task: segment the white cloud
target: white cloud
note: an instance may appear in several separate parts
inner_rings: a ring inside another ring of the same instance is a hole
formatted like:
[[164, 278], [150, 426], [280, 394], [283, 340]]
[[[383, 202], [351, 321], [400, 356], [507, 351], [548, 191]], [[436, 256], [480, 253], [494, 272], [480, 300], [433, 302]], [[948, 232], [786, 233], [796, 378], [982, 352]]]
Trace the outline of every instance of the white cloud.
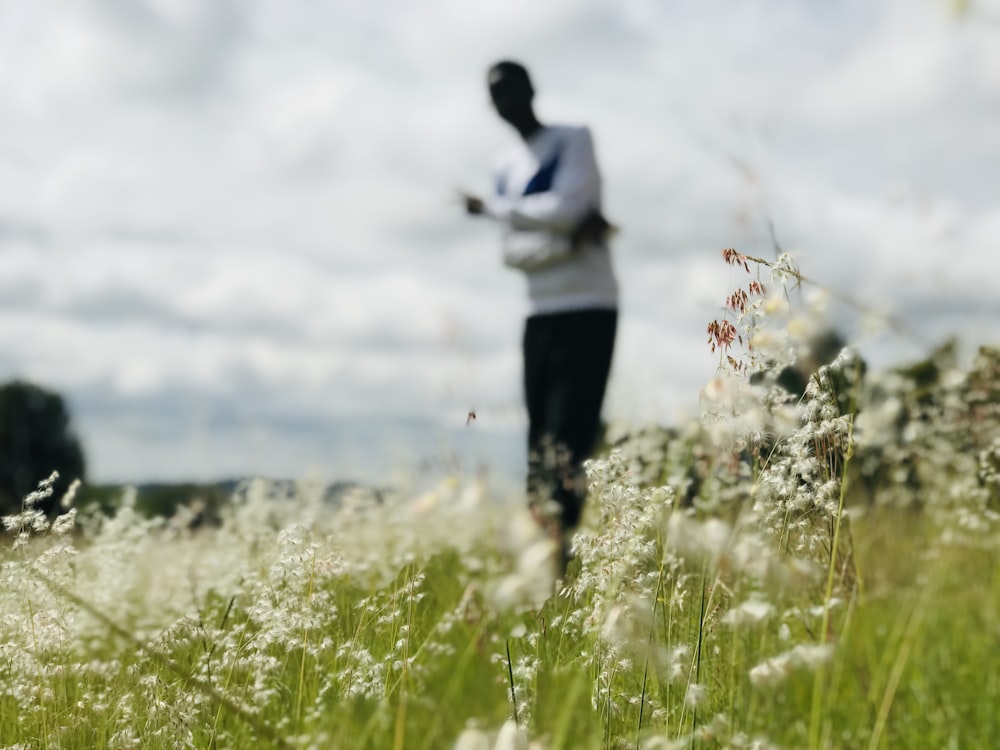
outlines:
[[[442, 447], [474, 407], [483, 444], [516, 468], [521, 442], [519, 351], [522, 280], [501, 268], [493, 231], [462, 218], [452, 188], [485, 189], [493, 151], [513, 136], [491, 113], [482, 85], [485, 66], [500, 56], [522, 57], [534, 71], [543, 115], [592, 125], [606, 180], [608, 210], [623, 227], [615, 252], [623, 290], [623, 314], [607, 412], [637, 421], [670, 420], [691, 409], [714, 364], [703, 334], [734, 279], [718, 257], [723, 246], [768, 255], [771, 218], [783, 246], [798, 253], [807, 276], [895, 311], [935, 337], [954, 327], [1000, 336], [992, 293], [1000, 279], [990, 262], [1000, 229], [995, 206], [995, 176], [1000, 170], [997, 30], [974, 16], [954, 20], [935, 2], [769, 3], [555, 2], [370, 4], [160, 1], [43, 4], [20, 0], [0, 9], [0, 112], [6, 132], [0, 160], [0, 376], [27, 375], [66, 392], [80, 419], [95, 478], [262, 473], [296, 475], [315, 465], [335, 472], [373, 451], [394, 422], [406, 424], [395, 457], [420, 454], [421, 441]], [[883, 339], [867, 345], [876, 357], [916, 350]], [[861, 328], [850, 312], [833, 311], [856, 334]]]

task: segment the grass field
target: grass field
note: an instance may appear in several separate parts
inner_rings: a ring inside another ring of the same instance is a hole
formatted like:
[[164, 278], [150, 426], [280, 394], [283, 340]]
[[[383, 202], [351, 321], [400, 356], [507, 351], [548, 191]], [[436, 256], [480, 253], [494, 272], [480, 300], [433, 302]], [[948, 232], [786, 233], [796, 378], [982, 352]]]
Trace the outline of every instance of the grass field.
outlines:
[[994, 746], [999, 734], [1000, 546], [1000, 352], [986, 348], [964, 369], [946, 346], [925, 363], [884, 374], [866, 373], [849, 350], [817, 372], [800, 399], [731, 372], [705, 388], [705, 421], [676, 431], [632, 429], [589, 465], [590, 501], [566, 582], [553, 584], [550, 545], [522, 508], [523, 498], [495, 498], [478, 482], [454, 477], [424, 491], [376, 497], [359, 491], [332, 507], [319, 488], [303, 483], [292, 495], [261, 480], [224, 506], [219, 524], [194, 529], [182, 512], [170, 520], [141, 517], [126, 496], [115, 514], [70, 510], [53, 522], [30, 509], [5, 521], [9, 535], [0, 555], [0, 742], [4, 748], [328, 748], [502, 750], [517, 748], [977, 748]]

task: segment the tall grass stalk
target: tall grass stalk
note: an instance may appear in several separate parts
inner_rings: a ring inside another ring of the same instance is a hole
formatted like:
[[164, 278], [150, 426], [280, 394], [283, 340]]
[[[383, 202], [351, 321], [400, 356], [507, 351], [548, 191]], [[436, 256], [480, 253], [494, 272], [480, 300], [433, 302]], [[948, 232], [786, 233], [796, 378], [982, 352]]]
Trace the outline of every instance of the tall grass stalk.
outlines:
[[[296, 697], [295, 723], [298, 730], [302, 729], [302, 712], [305, 690], [306, 666], [309, 650], [309, 628], [308, 621], [303, 619], [301, 639], [302, 643], [300, 664]], [[306, 594], [306, 610], [311, 609], [315, 576], [315, 570], [316, 558], [314, 549], [310, 556], [309, 579]]]
[[880, 702], [877, 716], [868, 745], [869, 750], [876, 750], [880, 743], [887, 724], [890, 711], [921, 626], [926, 609], [926, 594], [923, 594], [917, 601], [910, 615], [888, 679]]
[[257, 715], [217, 690], [213, 686], [191, 673], [169, 656], [141, 641], [129, 630], [121, 626], [98, 609], [72, 591], [53, 580], [35, 566], [31, 564], [27, 569], [54, 593], [79, 607], [121, 638], [129, 642], [137, 649], [141, 649], [150, 654], [154, 661], [205, 696], [215, 701], [256, 731], [259, 735], [266, 738], [281, 750], [293, 750], [293, 745]]
[[[823, 613], [819, 639], [821, 644], [827, 644], [830, 635], [831, 621], [831, 602], [833, 597], [841, 535], [848, 485], [848, 472], [853, 455], [853, 428], [854, 422], [853, 415], [848, 419], [847, 448], [843, 455], [843, 461], [839, 486], [838, 505], [834, 516], [833, 531], [823, 601]], [[824, 688], [827, 668], [819, 668], [815, 670], [810, 728], [810, 747], [819, 749], [823, 718], [823, 706], [825, 702]]]
[[46, 747], [49, 747], [48, 715], [46, 706], [45, 693], [44, 677], [42, 669], [42, 660], [35, 625], [35, 614], [32, 605], [30, 596], [26, 596], [26, 605], [28, 609], [29, 619], [31, 626], [31, 630], [32, 642], [36, 660], [38, 683], [38, 689], [40, 698], [39, 705], [41, 717], [43, 737]]
[[[706, 596], [707, 571], [703, 568], [701, 577], [700, 596], [700, 601], [698, 613], [698, 625], [693, 668], [694, 674], [694, 686], [701, 686], [702, 651], [704, 644], [704, 634], [707, 607]], [[693, 700], [692, 705], [691, 734], [690, 745], [693, 749], [698, 725], [698, 700]], [[689, 682], [689, 692], [692, 687]]]
[[639, 750], [640, 744], [643, 718], [647, 692], [647, 685], [649, 674], [650, 659], [648, 655], [652, 648], [656, 634], [656, 610], [659, 605], [662, 592], [663, 576], [663, 564], [662, 557], [658, 566], [656, 587], [653, 598], [649, 632], [647, 644], [647, 653], [643, 665], [642, 685], [639, 700], [639, 709], [636, 726], [636, 735], [635, 748]]
[[509, 688], [514, 720], [516, 724], [520, 725], [515, 686], [512, 661], [511, 657], [509, 639], [505, 639], [506, 661], [509, 684]]
[[[820, 633], [820, 644], [826, 644], [830, 635], [831, 623], [831, 607], [841, 545], [841, 537], [848, 495], [850, 471], [855, 451], [854, 430], [861, 378], [861, 361], [856, 359], [853, 369], [853, 378], [847, 411], [847, 425], [844, 451], [836, 450], [831, 461], [839, 480], [838, 502], [833, 521], [833, 528], [823, 601], [823, 615]], [[810, 728], [810, 747], [820, 748], [823, 720], [823, 708], [826, 702], [824, 691], [827, 669], [822, 667], [815, 670]], [[848, 561], [856, 578], [850, 594], [851, 602], [855, 600], [860, 579], [855, 556], [851, 553]], [[844, 624], [843, 634], [847, 632], [849, 622]], [[846, 571], [841, 570], [842, 577]]]

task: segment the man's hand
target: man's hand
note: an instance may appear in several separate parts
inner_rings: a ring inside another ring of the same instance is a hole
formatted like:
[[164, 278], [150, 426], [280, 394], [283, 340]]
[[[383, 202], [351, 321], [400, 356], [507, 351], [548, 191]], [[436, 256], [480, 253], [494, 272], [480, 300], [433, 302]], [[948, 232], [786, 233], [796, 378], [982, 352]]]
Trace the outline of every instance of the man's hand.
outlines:
[[482, 215], [485, 211], [485, 202], [480, 198], [471, 194], [465, 193], [460, 193], [460, 197], [464, 204], [466, 213], [470, 215]]
[[577, 249], [587, 244], [596, 243], [603, 244], [616, 229], [599, 210], [592, 210], [579, 222], [570, 235], [570, 239], [573, 249]]

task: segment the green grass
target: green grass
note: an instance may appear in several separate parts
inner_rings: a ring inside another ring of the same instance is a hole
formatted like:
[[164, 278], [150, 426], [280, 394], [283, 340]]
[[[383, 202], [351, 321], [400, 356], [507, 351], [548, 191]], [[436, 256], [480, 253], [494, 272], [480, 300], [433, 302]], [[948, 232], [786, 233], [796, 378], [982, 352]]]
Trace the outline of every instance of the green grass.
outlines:
[[[856, 438], [853, 408], [861, 370], [849, 356], [822, 370], [802, 401], [746, 411], [746, 383], [720, 379], [713, 386], [718, 421], [700, 429], [670, 433], [665, 447], [654, 431], [637, 435], [589, 466], [590, 496], [566, 587], [555, 593], [546, 557], [549, 543], [518, 499], [492, 499], [476, 480], [449, 479], [415, 496], [344, 495], [333, 508], [321, 488], [255, 484], [218, 510], [219, 523], [193, 529], [146, 517], [127, 496], [111, 517], [96, 511], [50, 524], [31, 512], [8, 522], [13, 529], [0, 553], [0, 746], [7, 748], [320, 748], [336, 750], [525, 750], [569, 750], [734, 748], [990, 748], [999, 732], [1000, 679], [994, 667], [1000, 632], [1000, 515], [996, 511], [1000, 474], [1000, 352], [983, 350], [967, 377], [944, 377], [930, 394], [889, 379], [899, 411], [865, 405]], [[496, 742], [514, 719], [524, 742]], [[771, 442], [730, 441], [749, 428]], [[899, 413], [919, 415], [902, 430]]]
[[[349, 572], [330, 574], [323, 545], [284, 571], [298, 578], [203, 594], [186, 613], [138, 649], [127, 628], [113, 632], [113, 613], [92, 611], [84, 596], [42, 582], [62, 573], [36, 567], [43, 543], [4, 552], [5, 607], [16, 601], [20, 610], [5, 617], [0, 706], [0, 741], [5, 746], [79, 748], [136, 747], [243, 747], [416, 748], [450, 748], [470, 720], [491, 731], [513, 715], [508, 673], [514, 672], [519, 717], [544, 748], [657, 747], [658, 736], [686, 747], [728, 747], [759, 737], [778, 747], [986, 747], [997, 734], [1000, 680], [992, 666], [1000, 633], [1000, 574], [995, 562], [997, 536], [982, 533], [949, 538], [940, 522], [908, 511], [885, 510], [857, 517], [851, 527], [857, 584], [831, 612], [826, 635], [819, 631], [823, 618], [807, 611], [822, 599], [823, 578], [767, 586], [739, 571], [683, 560], [659, 572], [655, 612], [633, 621], [632, 641], [619, 649], [602, 638], [601, 624], [586, 621], [607, 600], [590, 588], [575, 592], [579, 598], [551, 597], [538, 609], [494, 607], [488, 595], [490, 576], [503, 565], [495, 551], [481, 550], [478, 563], [464, 552], [445, 548], [414, 557], [387, 580]], [[835, 644], [833, 659], [815, 669], [789, 667], [787, 678], [770, 688], [753, 685], [749, 669], [792, 646], [826, 641]], [[15, 624], [71, 633], [75, 622], [97, 613], [108, 619], [104, 635], [45, 644], [41, 634], [12, 633]], [[776, 613], [758, 623], [736, 627], [722, 622], [724, 613], [753, 590], [768, 599]], [[658, 647], [689, 647], [675, 670], [651, 657]], [[696, 707], [684, 704], [689, 683], [705, 685], [705, 701]], [[264, 621], [262, 604], [301, 624]], [[185, 544], [218, 543], [199, 531]]]

